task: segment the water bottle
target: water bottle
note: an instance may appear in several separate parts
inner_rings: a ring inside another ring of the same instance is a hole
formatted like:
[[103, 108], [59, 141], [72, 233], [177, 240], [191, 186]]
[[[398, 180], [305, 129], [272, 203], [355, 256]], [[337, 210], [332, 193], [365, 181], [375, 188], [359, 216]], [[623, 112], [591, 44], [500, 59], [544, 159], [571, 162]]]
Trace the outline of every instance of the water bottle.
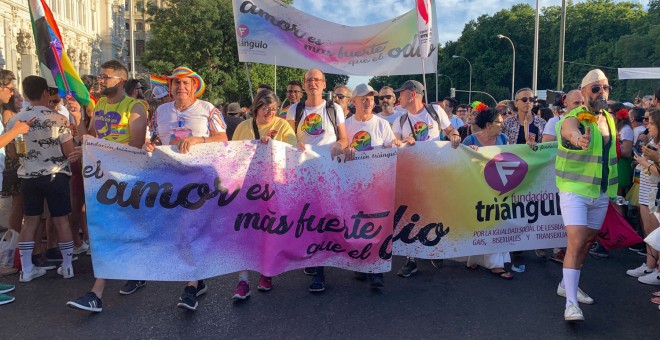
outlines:
[[25, 157], [26, 155], [27, 150], [26, 143], [22, 134], [19, 134], [14, 141], [16, 152], [19, 157]]

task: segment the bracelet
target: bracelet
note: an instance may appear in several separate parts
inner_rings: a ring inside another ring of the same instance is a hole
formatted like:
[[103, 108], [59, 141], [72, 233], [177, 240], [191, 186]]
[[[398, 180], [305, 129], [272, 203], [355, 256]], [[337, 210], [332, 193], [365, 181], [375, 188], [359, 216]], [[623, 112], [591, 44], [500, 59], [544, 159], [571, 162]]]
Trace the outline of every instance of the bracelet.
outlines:
[[647, 172], [651, 172], [650, 171], [651, 166], [653, 166], [653, 163], [649, 164], [649, 166], [647, 168]]

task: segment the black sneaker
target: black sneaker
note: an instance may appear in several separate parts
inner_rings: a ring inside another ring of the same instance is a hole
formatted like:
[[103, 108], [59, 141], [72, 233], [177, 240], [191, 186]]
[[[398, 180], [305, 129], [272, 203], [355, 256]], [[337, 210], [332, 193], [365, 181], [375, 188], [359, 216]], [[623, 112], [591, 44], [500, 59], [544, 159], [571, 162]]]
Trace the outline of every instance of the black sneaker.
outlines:
[[39, 267], [46, 270], [52, 270], [58, 267], [57, 266], [57, 265], [50, 263], [44, 259], [41, 255], [32, 255], [32, 260], [33, 264], [35, 267]]
[[92, 292], [88, 292], [88, 293], [81, 297], [75, 300], [67, 302], [67, 306], [73, 308], [92, 312], [96, 312], [98, 313], [102, 311], [102, 300], [98, 298], [96, 294]]
[[196, 295], [196, 297], [198, 297], [206, 293], [208, 288], [203, 281], [204, 280], [199, 280], [198, 283]]
[[605, 258], [609, 257], [609, 252], [601, 245], [597, 243], [589, 250], [589, 254], [596, 257]]
[[431, 262], [432, 265], [437, 268], [441, 268], [443, 265], [443, 259], [432, 259]]
[[365, 273], [355, 271], [354, 273], [354, 277], [356, 280], [363, 281], [367, 280], [367, 274]]
[[[63, 260], [61, 252], [56, 248], [50, 248], [49, 250], [48, 248], [45, 254], [46, 260], [49, 262], [62, 262]], [[74, 255], [73, 257], [72, 255], [72, 261], [74, 261], [78, 260], [78, 257]]]
[[312, 276], [316, 274], [316, 267], [307, 267], [305, 268], [304, 269], [304, 274], [307, 275]]
[[195, 311], [198, 305], [196, 298], [198, 288], [191, 286], [186, 286], [183, 293], [180, 298], [177, 307], [178, 307], [190, 310]]
[[397, 272], [397, 276], [398, 275], [402, 277], [407, 278], [418, 271], [418, 268], [415, 261], [412, 261], [408, 259], [404, 266]]
[[314, 275], [312, 279], [312, 282], [309, 287], [309, 291], [312, 292], [321, 292], [325, 291], [324, 275]]
[[146, 281], [130, 280], [126, 282], [126, 284], [120, 289], [119, 293], [123, 295], [129, 295], [133, 293], [145, 285], [146, 285]]
[[645, 257], [647, 256], [647, 252], [646, 248], [643, 249], [637, 252], [638, 255]]
[[381, 273], [377, 273], [375, 274], [369, 274], [370, 286], [370, 288], [379, 289], [384, 287], [384, 281], [383, 274]]

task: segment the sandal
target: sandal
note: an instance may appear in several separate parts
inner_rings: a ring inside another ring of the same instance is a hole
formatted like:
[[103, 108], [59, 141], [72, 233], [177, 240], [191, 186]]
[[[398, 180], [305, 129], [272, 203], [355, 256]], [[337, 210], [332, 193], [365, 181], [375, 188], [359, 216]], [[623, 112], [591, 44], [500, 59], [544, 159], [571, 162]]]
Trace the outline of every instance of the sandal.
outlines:
[[500, 268], [503, 271], [498, 271], [496, 272], [492, 270], [490, 272], [491, 274], [499, 277], [505, 280], [509, 280], [513, 279], [513, 274]]
[[652, 303], [660, 305], [660, 297], [653, 297], [655, 298], [651, 298], [651, 301]]
[[474, 264], [476, 265], [466, 266], [466, 269], [471, 270], [475, 270], [479, 269], [479, 265], [478, 265]]
[[656, 297], [660, 297], [660, 291], [654, 291], [656, 292], [652, 292], [652, 295]]

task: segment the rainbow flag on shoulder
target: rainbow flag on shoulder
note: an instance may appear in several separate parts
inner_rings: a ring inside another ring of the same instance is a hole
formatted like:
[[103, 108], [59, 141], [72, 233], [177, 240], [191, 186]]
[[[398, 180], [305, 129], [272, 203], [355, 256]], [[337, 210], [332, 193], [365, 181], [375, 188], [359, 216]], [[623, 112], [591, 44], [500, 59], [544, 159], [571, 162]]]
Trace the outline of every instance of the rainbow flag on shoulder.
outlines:
[[29, 0], [29, 7], [34, 38], [42, 77], [46, 78], [49, 84], [56, 84], [62, 97], [68, 94], [72, 94], [75, 99], [83, 106], [90, 104], [90, 95], [68, 56], [64, 47], [61, 35], [52, 13], [44, 0]]

